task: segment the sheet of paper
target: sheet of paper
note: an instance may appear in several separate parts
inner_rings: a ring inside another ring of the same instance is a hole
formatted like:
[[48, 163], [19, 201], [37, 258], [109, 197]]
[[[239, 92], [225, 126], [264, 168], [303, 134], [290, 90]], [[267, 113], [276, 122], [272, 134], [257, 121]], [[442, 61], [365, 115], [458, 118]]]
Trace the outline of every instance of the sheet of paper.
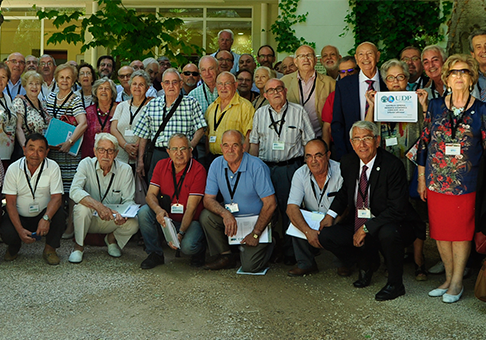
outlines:
[[[237, 234], [232, 237], [228, 237], [229, 245], [239, 245], [244, 238], [250, 233], [251, 233], [258, 219], [258, 215], [253, 216], [241, 216], [235, 217], [237, 222]], [[271, 243], [272, 239], [271, 227], [266, 227], [260, 236], [259, 243]]]
[[[127, 218], [135, 218], [140, 208], [140, 204], [105, 204], [105, 206], [120, 213], [121, 216]], [[98, 217], [98, 215], [96, 211], [94, 211], [93, 215]]]
[[374, 117], [376, 122], [410, 122], [414, 123], [418, 121], [418, 98], [416, 93], [411, 91], [399, 91], [395, 92], [377, 92], [375, 96], [375, 102]]
[[[316, 213], [304, 210], [300, 209], [302, 210], [300, 210], [304, 218], [304, 219], [311, 229], [315, 230], [319, 230], [321, 221], [325, 216], [324, 214]], [[304, 233], [301, 231], [291, 223], [290, 224], [287, 230], [286, 234], [291, 236], [298, 237], [303, 239], [307, 239]]]
[[253, 272], [246, 272], [242, 271], [242, 267], [240, 267], [237, 272], [237, 274], [248, 275], [252, 275], [261, 276], [266, 274], [269, 268], [270, 267], [267, 267], [261, 271], [259, 272], [251, 273]]

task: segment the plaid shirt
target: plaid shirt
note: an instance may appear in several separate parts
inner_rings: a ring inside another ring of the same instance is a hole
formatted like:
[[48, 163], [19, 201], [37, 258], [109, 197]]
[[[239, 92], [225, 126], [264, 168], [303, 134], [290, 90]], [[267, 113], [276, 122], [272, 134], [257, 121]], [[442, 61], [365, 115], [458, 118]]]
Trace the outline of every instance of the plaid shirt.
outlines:
[[198, 101], [201, 106], [203, 114], [204, 114], [209, 106], [210, 105], [215, 101], [218, 96], [218, 92], [215, 86], [214, 91], [212, 94], [208, 86], [203, 82], [202, 84], [191, 91], [188, 95], [194, 98]]
[[[195, 99], [189, 96], [185, 96], [164, 129], [159, 136], [155, 144], [156, 147], [167, 147], [169, 138], [176, 133], [181, 133], [186, 135], [190, 141], [192, 140], [196, 131], [207, 126], [201, 107]], [[154, 138], [156, 133], [163, 122], [164, 118], [164, 107], [166, 111], [165, 115], [168, 115], [172, 106], [166, 108], [165, 101], [165, 95], [151, 100], [144, 108], [140, 118], [135, 127], [134, 132], [135, 135], [145, 139], [150, 139]]]

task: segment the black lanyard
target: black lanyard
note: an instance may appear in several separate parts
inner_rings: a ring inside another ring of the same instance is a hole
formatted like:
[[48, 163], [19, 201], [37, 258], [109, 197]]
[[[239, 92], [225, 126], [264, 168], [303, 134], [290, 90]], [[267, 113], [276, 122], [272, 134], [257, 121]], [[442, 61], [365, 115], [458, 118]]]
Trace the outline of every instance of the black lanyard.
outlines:
[[219, 107], [219, 104], [217, 104], [214, 115], [214, 130], [216, 131], [220, 124], [227, 111], [229, 110], [229, 108], [221, 114], [221, 115], [218, 121], [217, 121], [216, 117], [217, 115], [217, 111]]
[[113, 172], [108, 186], [108, 187], [104, 195], [102, 196], [101, 192], [101, 188], [99, 178], [96, 169], [96, 165], [97, 161], [96, 160], [95, 167], [95, 173], [96, 175], [99, 192], [99, 193], [101, 200], [100, 202], [102, 203], [108, 194], [113, 182], [115, 174]]
[[6, 97], [1, 97], [4, 98], [5, 102], [5, 103], [1, 100], [0, 99], [0, 104], [4, 109], [8, 116], [9, 121], [11, 118], [11, 113], [10, 109], [9, 109], [6, 101]]
[[[37, 180], [33, 189], [29, 178], [27, 174], [26, 159], [24, 159], [24, 173], [30, 190], [34, 201], [35, 201], [35, 192], [37, 188], [37, 186], [42, 174], [45, 162], [45, 159], [42, 163], [40, 171], [38, 175]], [[32, 175], [33, 177], [33, 174]]]
[[173, 200], [175, 196], [177, 198], [177, 202], [179, 202], [179, 196], [182, 186], [184, 180], [189, 167], [189, 164], [187, 164], [181, 177], [177, 183], [176, 178], [175, 167], [172, 161], [172, 163], [171, 163], [172, 167], [172, 173], [174, 188], [174, 193], [172, 196], [172, 200]]
[[[287, 106], [285, 110], [282, 115], [282, 118], [278, 121], [274, 121], [273, 116], [269, 107], [268, 111], [269, 113], [270, 119], [272, 123], [269, 128], [273, 127], [278, 136], [279, 141], [280, 140], [280, 136], [285, 122], [285, 118], [287, 113], [288, 107], [288, 101], [286, 104]], [[280, 124], [280, 128], [279, 130], [277, 126], [279, 122]]]
[[[86, 110], [87, 107], [85, 103], [85, 100], [84, 95], [85, 94], [81, 93], [81, 97], [83, 105], [83, 106]], [[91, 104], [87, 106], [91, 106], [93, 102], [92, 103], [92, 98], [90, 103]]]
[[208, 99], [207, 93], [205, 87], [206, 86], [204, 82], [202, 85], [202, 86], [205, 98], [209, 107], [210, 103], [211, 104]]
[[[266, 99], [266, 98], [262, 96], [263, 99], [260, 103], [256, 109], [255, 107], [255, 112], [257, 110], [265, 103]], [[258, 101], [258, 98], [257, 99]]]
[[72, 90], [67, 97], [62, 103], [56, 111], [57, 105], [57, 94], [55, 94], [54, 104], [53, 113], [54, 118], [57, 118], [57, 114], [61, 109], [64, 105], [70, 98], [73, 94]]
[[241, 174], [241, 172], [238, 172], [238, 173], [235, 184], [233, 189], [232, 191], [227, 172], [228, 168], [225, 168], [225, 174], [227, 186], [230, 195], [231, 201], [232, 202], [233, 202], [233, 198], [236, 191], [236, 189], [238, 185]]
[[[11, 100], [13, 100], [12, 96], [10, 92], [10, 90], [8, 85], [7, 83], [6, 90], [7, 88], [7, 93]], [[20, 94], [20, 90], [21, 86], [19, 83], [17, 94], [16, 96], [18, 96]]]
[[330, 181], [329, 176], [327, 176], [327, 180], [320, 195], [319, 199], [318, 199], [316, 190], [315, 189], [314, 184], [312, 180], [312, 177], [310, 177], [310, 184], [317, 202], [318, 204], [318, 209], [324, 195], [326, 191]]
[[390, 123], [386, 123], [387, 133], [388, 131], [388, 136], [391, 137], [396, 125], [396, 122], [388, 122]]
[[[37, 98], [39, 109], [36, 108], [32, 102], [28, 97], [29, 96], [25, 96], [25, 97], [29, 103], [31, 107], [41, 115], [44, 121], [44, 124], [47, 124], [46, 117], [45, 113], [43, 112], [41, 104], [39, 99]], [[27, 126], [27, 119], [26, 121], [27, 116], [27, 112], [25, 112], [25, 121]]]
[[449, 107], [450, 105], [449, 114], [449, 118], [451, 126], [451, 139], [455, 139], [456, 132], [459, 125], [463, 121], [471, 98], [471, 94], [469, 93], [468, 99], [466, 103], [463, 111], [461, 116], [457, 118], [457, 124], [454, 124], [455, 116], [453, 113], [452, 108], [453, 103], [452, 102], [452, 95], [451, 93]]
[[104, 122], [102, 122], [101, 117], [99, 113], [100, 110], [101, 112], [101, 109], [99, 109], [98, 105], [96, 105], [98, 121], [99, 121], [101, 128], [101, 132], [103, 132], [104, 128], [106, 125], [106, 124], [110, 118], [110, 113], [113, 107], [114, 104], [113, 101], [110, 107], [110, 108], [106, 114], [106, 118], [105, 118]]
[[[131, 128], [134, 119], [137, 115], [141, 109], [144, 105], [147, 99], [146, 96], [143, 101], [136, 111], [135, 114], [132, 114], [131, 106], [133, 105], [133, 97], [129, 105], [130, 119], [129, 125]], [[164, 113], [164, 119], [165, 117], [165, 111]]]
[[299, 79], [299, 84], [300, 94], [302, 106], [306, 106], [304, 105], [309, 101], [311, 97], [314, 92], [316, 85], [317, 74], [316, 72], [313, 84], [313, 86], [309, 95], [307, 99], [304, 102], [304, 97], [302, 85], [302, 81], [303, 80]]

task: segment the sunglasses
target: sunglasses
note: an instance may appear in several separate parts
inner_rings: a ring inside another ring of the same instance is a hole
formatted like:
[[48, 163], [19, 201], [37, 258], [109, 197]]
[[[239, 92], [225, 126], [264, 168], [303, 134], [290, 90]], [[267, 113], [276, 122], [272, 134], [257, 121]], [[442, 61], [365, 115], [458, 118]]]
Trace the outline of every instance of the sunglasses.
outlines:
[[200, 73], [199, 72], [195, 72], [185, 71], [184, 70], [183, 75], [188, 76], [193, 75], [191, 76], [197, 77], [195, 76], [199, 76]]

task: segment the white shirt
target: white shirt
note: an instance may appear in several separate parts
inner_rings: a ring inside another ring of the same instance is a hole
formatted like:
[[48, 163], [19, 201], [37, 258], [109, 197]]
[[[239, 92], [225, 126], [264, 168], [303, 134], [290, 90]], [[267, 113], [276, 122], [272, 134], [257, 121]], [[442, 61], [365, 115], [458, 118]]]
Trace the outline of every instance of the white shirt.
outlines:
[[[374, 80], [373, 87], [376, 92], [380, 91], [380, 80], [379, 82], [380, 76], [377, 68], [375, 75], [372, 77], [374, 78], [368, 78], [361, 70], [359, 73], [359, 92], [360, 108], [360, 112], [361, 120], [365, 120], [366, 112], [366, 103], [367, 103], [365, 95], [368, 90], [369, 85], [365, 82], [368, 80]], [[349, 100], [354, 100], [353, 98], [349, 98]]]
[[[19, 215], [25, 217], [34, 217], [40, 214], [40, 212], [46, 208], [51, 199], [51, 195], [64, 193], [60, 168], [56, 162], [47, 158], [44, 161], [44, 165], [40, 179], [39, 174], [42, 167], [41, 163], [32, 176], [25, 162], [25, 157], [21, 158], [9, 166], [5, 175], [5, 179], [3, 189], [3, 194], [8, 195], [13, 195], [17, 196], [16, 204]], [[29, 212], [29, 206], [35, 202], [39, 207], [38, 212]], [[26, 178], [26, 173], [30, 181], [31, 186], [35, 193], [35, 201], [33, 197]], [[26, 171], [24, 173], [24, 164]], [[37, 182], [37, 188], [34, 187]]]

